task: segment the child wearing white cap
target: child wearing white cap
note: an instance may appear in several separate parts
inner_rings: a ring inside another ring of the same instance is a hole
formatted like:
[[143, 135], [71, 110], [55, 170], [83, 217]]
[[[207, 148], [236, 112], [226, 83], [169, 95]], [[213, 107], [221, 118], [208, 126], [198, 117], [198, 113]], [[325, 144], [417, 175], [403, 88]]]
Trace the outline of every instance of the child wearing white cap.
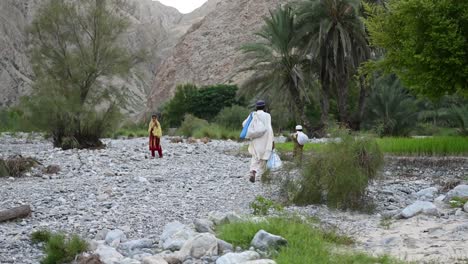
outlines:
[[295, 127], [296, 133], [292, 134], [292, 138], [294, 143], [294, 148], [293, 157], [300, 162], [302, 161], [303, 151], [304, 144], [307, 143], [309, 139], [305, 133], [303, 133], [303, 129], [301, 125], [298, 125]]

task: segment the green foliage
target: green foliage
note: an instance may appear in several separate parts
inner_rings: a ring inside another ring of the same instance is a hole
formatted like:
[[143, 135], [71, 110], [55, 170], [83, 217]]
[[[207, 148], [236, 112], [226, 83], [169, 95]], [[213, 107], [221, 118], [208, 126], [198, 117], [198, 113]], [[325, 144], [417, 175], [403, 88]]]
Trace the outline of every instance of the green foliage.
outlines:
[[415, 120], [417, 116], [416, 102], [400, 84], [398, 80], [390, 76], [378, 80], [375, 84], [375, 87], [368, 101], [368, 108], [367, 121], [374, 126], [374, 127], [381, 136], [408, 136], [415, 124]]
[[0, 132], [30, 132], [36, 129], [36, 128], [26, 117], [24, 112], [18, 107], [13, 107], [8, 109], [0, 109]]
[[31, 239], [33, 243], [37, 243], [44, 242], [50, 241], [49, 240], [52, 235], [52, 234], [50, 231], [46, 230], [40, 230], [33, 232], [31, 235]]
[[363, 209], [368, 205], [366, 199], [366, 192], [369, 182], [377, 177], [379, 170], [383, 164], [383, 155], [375, 141], [365, 137], [355, 137], [342, 133], [340, 136], [341, 140], [337, 142], [333, 142], [326, 144], [318, 154], [311, 157], [305, 167], [300, 184], [297, 190], [293, 201], [298, 204], [306, 204], [326, 202], [329, 206], [338, 208]]
[[262, 196], [256, 196], [255, 200], [251, 202], [249, 206], [253, 210], [253, 214], [256, 215], [264, 216], [268, 215], [268, 214], [270, 210], [274, 210], [279, 212], [283, 210], [283, 207], [279, 204], [273, 201]]
[[110, 85], [108, 80], [117, 76], [126, 77], [129, 73], [131, 64], [136, 58], [125, 49], [119, 46], [117, 40], [127, 29], [129, 25], [129, 20], [119, 14], [120, 10], [127, 7], [122, 1], [116, 0], [107, 1], [85, 0], [79, 2], [56, 0], [49, 0], [38, 11], [29, 30], [31, 36], [33, 69], [36, 79], [33, 93], [25, 103], [29, 119], [39, 128], [44, 130], [52, 135], [55, 146], [66, 149], [76, 147], [85, 148], [102, 146], [99, 138], [109, 131], [120, 117], [119, 107], [123, 105], [122, 88]]
[[449, 118], [451, 118], [457, 126], [458, 128], [458, 133], [463, 136], [468, 136], [468, 104], [464, 104], [466, 105], [454, 105], [450, 108], [448, 112]]
[[453, 208], [462, 208], [468, 201], [468, 197], [453, 197], [449, 202], [450, 206]]
[[191, 114], [199, 118], [211, 121], [223, 108], [232, 106], [233, 105], [244, 105], [243, 98], [237, 99], [236, 95], [237, 91], [237, 86], [233, 85], [226, 85], [222, 84], [210, 86], [204, 86], [199, 89], [196, 85], [190, 84], [185, 84], [183, 85], [178, 85], [174, 97], [168, 102], [163, 111], [163, 116], [167, 124], [172, 127], [179, 126], [185, 114]]
[[349, 107], [349, 101], [351, 77], [355, 74], [360, 64], [370, 58], [370, 50], [367, 39], [367, 34], [363, 23], [360, 17], [360, 1], [354, 0], [337, 0], [333, 1], [317, 0], [306, 0], [298, 2], [296, 10], [299, 30], [298, 38], [302, 40], [301, 48], [303, 52], [311, 57], [311, 65], [309, 66], [312, 71], [319, 79], [321, 86], [322, 126], [327, 121], [329, 108], [329, 97], [335, 95], [337, 100], [339, 121], [343, 124], [350, 122]]
[[46, 255], [41, 261], [41, 264], [55, 264], [68, 263], [72, 262], [77, 255], [84, 252], [88, 249], [88, 245], [86, 241], [82, 240], [79, 236], [75, 235], [68, 237], [64, 234], [60, 233], [52, 233], [46, 230], [40, 230], [32, 233], [31, 238], [34, 243], [44, 242], [44, 251]]
[[[414, 138], [395, 138], [391, 137], [381, 138], [377, 138], [376, 141], [382, 152], [386, 154], [399, 155], [439, 156], [462, 156], [468, 154], [468, 140], [466, 137], [444, 136], [438, 137]], [[304, 151], [309, 152], [319, 152], [326, 148], [326, 143], [311, 143], [304, 146]], [[286, 152], [292, 152], [294, 146], [292, 142], [275, 144], [275, 149], [283, 153]]]
[[177, 134], [182, 135], [187, 137], [192, 136], [195, 131], [204, 127], [206, 127], [209, 125], [208, 121], [198, 118], [190, 114], [186, 114], [182, 123], [177, 132]]
[[387, 138], [377, 139], [378, 144], [384, 153], [396, 155], [408, 155], [431, 156], [451, 156], [456, 155], [463, 156], [468, 154], [468, 138], [464, 137], [430, 137], [426, 138]]
[[252, 60], [251, 66], [245, 69], [249, 71], [254, 70], [255, 72], [244, 84], [241, 90], [244, 95], [254, 96], [269, 97], [271, 102], [278, 104], [285, 104], [288, 108], [292, 109], [305, 125], [309, 123], [304, 111], [305, 105], [310, 99], [308, 90], [312, 87], [308, 79], [308, 75], [304, 73], [302, 65], [303, 59], [301, 52], [298, 48], [297, 26], [296, 17], [291, 7], [287, 6], [280, 7], [275, 10], [270, 12], [270, 16], [264, 18], [264, 25], [260, 31], [255, 34], [260, 38], [257, 42], [244, 45], [242, 49]]
[[246, 107], [235, 105], [232, 106], [223, 108], [218, 114], [215, 119], [215, 123], [227, 128], [234, 129], [241, 129], [242, 127], [242, 123], [247, 117], [250, 113], [250, 110]]
[[312, 263], [316, 264], [341, 263], [379, 264], [403, 263], [387, 256], [373, 257], [362, 253], [350, 252], [346, 250], [336, 250], [337, 246], [352, 244], [353, 240], [348, 237], [339, 235], [331, 231], [325, 232], [312, 226], [308, 220], [302, 220], [298, 217], [286, 218], [275, 217], [266, 219], [260, 222], [256, 221], [239, 222], [222, 225], [217, 228], [218, 237], [236, 246], [246, 248], [250, 248], [250, 243], [256, 233], [262, 229], [270, 233], [284, 237], [288, 241], [288, 245], [279, 249], [277, 253], [270, 252], [271, 257], [279, 264], [297, 264]]
[[468, 36], [468, 2], [464, 1], [438, 0], [390, 0], [386, 8], [377, 8], [370, 10], [371, 16], [367, 19], [367, 24], [373, 45], [383, 48], [386, 52], [384, 58], [373, 66], [384, 70], [388, 73], [396, 73], [401, 80], [411, 89], [415, 90], [418, 94], [422, 94], [432, 97], [439, 97], [447, 93], [451, 94], [458, 93], [468, 95], [468, 43], [466, 36]]

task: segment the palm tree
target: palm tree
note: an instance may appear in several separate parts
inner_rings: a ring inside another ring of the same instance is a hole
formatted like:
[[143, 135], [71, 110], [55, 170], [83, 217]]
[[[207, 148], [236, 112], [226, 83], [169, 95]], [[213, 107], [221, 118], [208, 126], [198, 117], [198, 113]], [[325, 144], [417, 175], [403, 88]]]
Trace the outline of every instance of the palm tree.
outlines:
[[311, 125], [306, 116], [304, 111], [305, 105], [309, 100], [307, 89], [307, 83], [304, 77], [302, 67], [302, 56], [298, 48], [298, 44], [295, 15], [289, 6], [280, 6], [274, 11], [270, 11], [270, 16], [263, 19], [265, 24], [262, 28], [256, 35], [260, 37], [260, 41], [244, 45], [242, 49], [246, 54], [251, 56], [252, 60], [252, 65], [244, 70], [255, 71], [254, 75], [248, 80], [244, 84], [240, 89], [252, 92], [257, 95], [272, 97], [277, 101], [282, 103], [287, 102], [295, 108], [296, 117], [299, 117], [307, 129], [311, 129]]
[[386, 76], [378, 79], [374, 84], [373, 91], [369, 99], [368, 118], [372, 125], [380, 129], [379, 133], [383, 136], [406, 136], [415, 125], [415, 121], [417, 118], [417, 112], [416, 101], [401, 84], [399, 80], [394, 76]]
[[322, 112], [321, 121], [322, 125], [326, 124], [328, 118], [329, 102], [329, 98], [334, 90], [337, 96], [340, 123], [346, 125], [350, 123], [348, 104], [348, 97], [349, 83], [351, 78], [355, 73], [358, 66], [370, 57], [370, 52], [366, 36], [365, 28], [359, 16], [360, 1], [356, 0], [306, 0], [297, 4], [297, 10], [300, 36], [303, 42], [302, 48], [314, 64], [318, 64], [318, 72], [322, 90], [321, 103]]

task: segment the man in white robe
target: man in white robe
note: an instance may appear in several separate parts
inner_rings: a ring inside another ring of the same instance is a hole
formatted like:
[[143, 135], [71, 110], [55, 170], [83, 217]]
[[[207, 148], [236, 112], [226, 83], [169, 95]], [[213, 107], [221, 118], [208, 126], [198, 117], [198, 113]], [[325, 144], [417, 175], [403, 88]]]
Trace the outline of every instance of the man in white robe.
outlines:
[[[260, 121], [264, 124], [267, 130], [261, 137], [256, 138], [252, 140], [248, 148], [249, 152], [252, 156], [250, 167], [250, 181], [255, 183], [256, 176], [261, 176], [264, 172], [266, 168], [266, 164], [271, 154], [274, 147], [274, 136], [272, 127], [271, 122], [271, 117], [269, 113], [264, 112], [265, 106], [265, 102], [261, 100], [256, 103], [256, 111], [255, 113]], [[248, 119], [248, 118], [242, 123], [244, 127]]]

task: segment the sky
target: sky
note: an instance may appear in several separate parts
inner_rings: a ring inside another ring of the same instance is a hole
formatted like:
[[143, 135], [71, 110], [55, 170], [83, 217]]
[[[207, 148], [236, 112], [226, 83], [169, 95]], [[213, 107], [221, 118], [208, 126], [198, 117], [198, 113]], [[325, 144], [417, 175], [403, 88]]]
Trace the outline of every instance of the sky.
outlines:
[[188, 13], [194, 10], [204, 4], [207, 0], [157, 0], [165, 5], [174, 7], [178, 9], [181, 13]]

